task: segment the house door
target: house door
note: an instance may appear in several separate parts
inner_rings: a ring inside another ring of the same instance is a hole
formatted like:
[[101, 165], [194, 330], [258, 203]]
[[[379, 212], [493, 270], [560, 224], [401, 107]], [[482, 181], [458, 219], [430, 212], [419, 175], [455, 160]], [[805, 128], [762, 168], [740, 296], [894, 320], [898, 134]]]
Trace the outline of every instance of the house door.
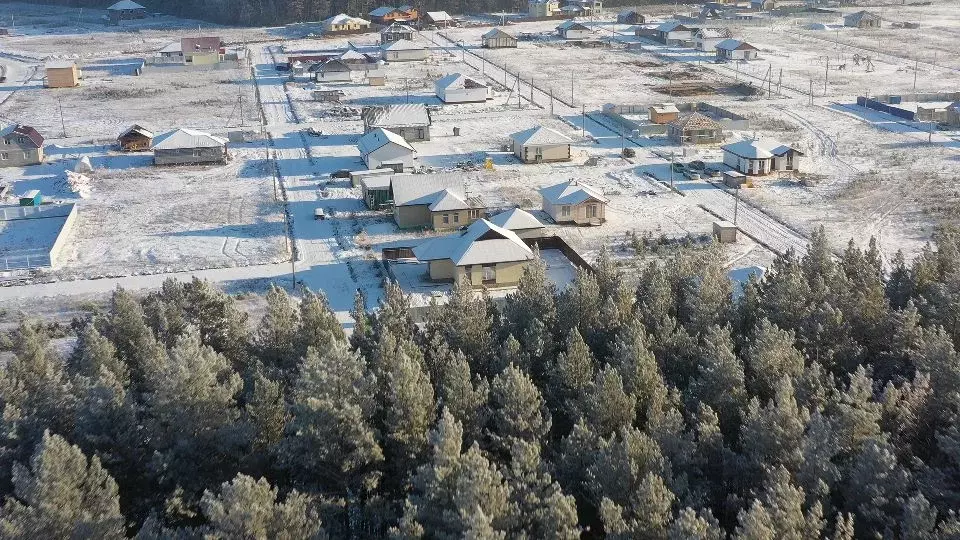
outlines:
[[597, 206], [596, 204], [590, 204], [586, 206], [586, 215], [587, 219], [594, 219], [598, 217]]
[[543, 151], [541, 147], [536, 147], [535, 152], [535, 161], [539, 163], [542, 162], [543, 158]]

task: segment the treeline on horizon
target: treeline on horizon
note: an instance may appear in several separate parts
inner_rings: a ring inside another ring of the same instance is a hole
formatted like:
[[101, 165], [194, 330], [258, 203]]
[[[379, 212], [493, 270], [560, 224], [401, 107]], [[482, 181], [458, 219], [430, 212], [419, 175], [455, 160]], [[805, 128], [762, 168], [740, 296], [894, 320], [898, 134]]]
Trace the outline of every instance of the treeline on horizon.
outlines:
[[[377, 7], [407, 4], [414, 5], [422, 12], [443, 10], [452, 14], [527, 11], [526, 0], [480, 0], [467, 2], [463, 0], [429, 0], [418, 2], [383, 3], [375, 0], [155, 0], [137, 0], [151, 11], [186, 18], [203, 20], [220, 24], [251, 26], [284, 24], [302, 22], [318, 21], [340, 13], [363, 17]], [[104, 9], [116, 0], [33, 0], [33, 3], [83, 8]], [[604, 4], [609, 8], [621, 5], [633, 6], [669, 3], [664, 0], [616, 0]]]
[[[945, 231], [908, 266], [899, 254], [886, 264], [874, 244], [833, 257], [821, 229], [803, 257], [780, 256], [762, 281], [748, 283], [736, 302], [718, 250], [689, 248], [643, 264], [632, 286], [604, 250], [593, 272], [580, 271], [571, 286], [558, 292], [539, 261], [527, 267], [517, 290], [500, 303], [457, 286], [448, 305], [432, 307], [423, 324], [413, 324], [408, 299], [391, 283], [377, 309], [369, 313], [358, 293], [349, 339], [322, 295], [306, 291], [296, 300], [274, 287], [266, 295], [264, 316], [252, 322], [234, 298], [205, 281], [166, 282], [160, 290], [139, 296], [118, 288], [106, 306], [78, 315], [68, 327], [24, 318], [18, 329], [0, 336], [0, 346], [15, 356], [0, 372], [0, 538], [564, 538], [797, 540], [810, 538], [944, 540], [960, 536], [960, 357], [960, 235]], [[55, 349], [49, 339], [76, 336], [75, 347]]]

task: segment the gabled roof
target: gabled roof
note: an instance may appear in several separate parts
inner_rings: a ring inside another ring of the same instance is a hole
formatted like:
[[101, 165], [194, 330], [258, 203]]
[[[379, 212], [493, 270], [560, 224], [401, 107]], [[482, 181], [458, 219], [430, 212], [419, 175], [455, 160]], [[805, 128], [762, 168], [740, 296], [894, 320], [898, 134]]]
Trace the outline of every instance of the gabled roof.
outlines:
[[575, 205], [592, 199], [606, 204], [609, 200], [599, 191], [591, 186], [580, 183], [576, 181], [569, 181], [563, 183], [541, 188], [539, 191], [543, 198], [553, 204]]
[[392, 143], [407, 149], [413, 153], [414, 149], [403, 137], [395, 133], [379, 128], [378, 128], [363, 135], [358, 141], [358, 148], [361, 154], [365, 156], [378, 149]]
[[689, 31], [689, 29], [681, 23], [677, 21], [667, 21], [656, 27], [656, 30], [660, 32], [685, 31]]
[[462, 175], [451, 173], [443, 173], [441, 174], [396, 174], [391, 176], [391, 185], [395, 206], [432, 205], [442, 198], [446, 192], [453, 194], [462, 201], [468, 200], [464, 189], [464, 180]]
[[453, 17], [449, 15], [446, 11], [433, 11], [431, 12], [427, 12], [426, 14], [429, 18], [435, 22], [452, 21]]
[[558, 30], [562, 32], [573, 30], [590, 31], [590, 28], [578, 22], [570, 20], [571, 21], [566, 21], [557, 27]]
[[429, 205], [429, 210], [433, 212], [450, 211], [468, 209], [472, 207], [467, 201], [456, 192], [450, 189], [443, 189], [437, 196], [434, 202]]
[[399, 32], [410, 33], [414, 33], [417, 31], [410, 26], [405, 24], [395, 22], [381, 30], [381, 34], [384, 33], [395, 33]]
[[649, 107], [653, 111], [658, 114], [662, 114], [679, 113], [679, 110], [674, 103], [664, 103], [662, 104], [656, 104]]
[[313, 64], [308, 68], [308, 72], [318, 72], [322, 73], [333, 72], [340, 72], [351, 71], [350, 66], [346, 63], [338, 58], [334, 58], [326, 61]]
[[45, 63], [45, 69], [68, 69], [76, 67], [76, 62], [69, 60], [53, 60]]
[[430, 126], [431, 120], [429, 112], [424, 104], [399, 104], [395, 105], [373, 106], [364, 108], [362, 115], [364, 121], [368, 126], [376, 128], [413, 127]]
[[403, 12], [407, 12], [411, 11], [415, 9], [414, 6], [410, 5], [402, 5], [397, 8], [397, 10]]
[[726, 39], [718, 43], [715, 47], [720, 50], [726, 50], [730, 51], [737, 50], [758, 50], [757, 48], [744, 41], [730, 38], [732, 39]]
[[464, 75], [460, 73], [452, 73], [443, 77], [435, 82], [435, 87], [437, 91], [453, 87], [454, 88], [487, 88], [486, 84], [476, 79]]
[[156, 138], [153, 146], [155, 150], [163, 150], [205, 148], [222, 147], [226, 145], [227, 139], [214, 136], [208, 133], [187, 128], [180, 128], [161, 135]]
[[350, 16], [341, 12], [340, 14], [331, 17], [321, 22], [330, 25], [342, 25], [352, 23], [362, 24], [370, 25], [369, 21], [359, 18]]
[[397, 8], [386, 6], [382, 6], [375, 9], [368, 13], [368, 15], [376, 17], [382, 17], [394, 12], [398, 11]]
[[569, 144], [573, 141], [569, 137], [553, 129], [541, 126], [537, 126], [526, 130], [511, 134], [510, 138], [517, 143], [523, 145], [556, 145]]
[[154, 134], [150, 131], [139, 125], [136, 124], [131, 126], [118, 135], [118, 138], [121, 138], [129, 134], [137, 134], [149, 138], [153, 138]]
[[476, 220], [462, 233], [430, 239], [413, 248], [414, 254], [421, 261], [449, 259], [457, 266], [506, 262], [526, 261], [534, 258], [532, 250], [513, 232], [498, 226], [485, 219]]
[[882, 18], [875, 13], [864, 10], [861, 11], [846, 15], [844, 18], [845, 22], [858, 23], [863, 20], [878, 20]]
[[218, 36], [205, 36], [203, 37], [187, 37], [181, 38], [181, 49], [183, 53], [187, 54], [195, 52], [210, 52], [219, 50], [223, 40]]
[[25, 137], [37, 148], [43, 147], [44, 139], [34, 127], [18, 124], [10, 124], [0, 129], [0, 137], [5, 137], [9, 135], [17, 135]]
[[178, 53], [182, 52], [181, 42], [177, 41], [169, 44], [162, 48], [159, 52], [162, 53]]
[[748, 139], [725, 145], [721, 149], [739, 157], [750, 159], [766, 159], [776, 156], [781, 156], [791, 151], [802, 155], [802, 152], [788, 145], [785, 145], [770, 139]]
[[499, 213], [489, 218], [489, 221], [498, 226], [512, 231], [541, 228], [545, 226], [535, 216], [519, 208], [515, 208]]
[[425, 47], [414, 43], [414, 42], [405, 39], [401, 39], [394, 42], [385, 45], [381, 47], [384, 50], [398, 51], [405, 50], [425, 50]]
[[501, 37], [506, 37], [514, 40], [518, 39], [516, 37], [506, 32], [499, 28], [494, 28], [482, 35], [482, 38], [487, 39], [491, 39]]
[[116, 11], [125, 10], [131, 10], [146, 9], [145, 7], [131, 0], [122, 0], [108, 7], [107, 10], [112, 10]]
[[710, 117], [698, 112], [693, 113], [682, 116], [669, 123], [669, 125], [682, 130], [722, 129], [721, 125]]
[[378, 59], [356, 49], [351, 48], [346, 51], [336, 58], [344, 62], [351, 61], [362, 61], [366, 63], [375, 63]]

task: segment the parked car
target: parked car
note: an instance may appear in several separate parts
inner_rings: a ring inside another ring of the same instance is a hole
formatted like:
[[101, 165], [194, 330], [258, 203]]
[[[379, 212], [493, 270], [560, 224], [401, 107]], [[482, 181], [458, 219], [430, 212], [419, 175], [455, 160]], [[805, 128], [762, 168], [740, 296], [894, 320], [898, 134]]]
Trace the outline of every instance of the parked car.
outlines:
[[340, 170], [330, 173], [330, 178], [337, 178], [341, 179], [350, 177], [350, 171], [346, 169], [340, 169]]
[[321, 208], [316, 208], [314, 212], [314, 216], [316, 220], [325, 220], [326, 216], [325, 211]]
[[672, 168], [674, 172], [683, 173], [686, 169], [686, 168], [685, 164], [681, 163], [672, 163]]
[[705, 170], [706, 167], [704, 162], [700, 160], [693, 160], [695, 161], [691, 161], [688, 165], [689, 168], [695, 170]]
[[282, 64], [277, 64], [275, 67], [276, 71], [283, 72], [288, 71], [290, 70], [290, 66], [288, 64], [280, 63]]
[[310, 128], [306, 129], [306, 133], [311, 136], [319, 137], [323, 136], [323, 135], [322, 131], [318, 130], [317, 129], [313, 127], [308, 127]]

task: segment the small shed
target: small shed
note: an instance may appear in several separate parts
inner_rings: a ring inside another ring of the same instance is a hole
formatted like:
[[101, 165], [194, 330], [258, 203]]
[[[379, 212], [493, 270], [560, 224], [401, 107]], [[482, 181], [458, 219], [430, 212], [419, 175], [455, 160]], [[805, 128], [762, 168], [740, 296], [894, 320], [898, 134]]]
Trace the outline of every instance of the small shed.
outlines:
[[499, 48], [516, 48], [518, 45], [518, 41], [516, 37], [498, 28], [494, 28], [482, 35], [482, 47], [490, 49]]
[[723, 177], [724, 185], [731, 188], [738, 188], [745, 184], [747, 180], [746, 175], [735, 170], [724, 171], [722, 177]]
[[117, 139], [119, 147], [122, 151], [138, 151], [147, 150], [151, 147], [154, 135], [152, 132], [139, 125], [133, 125], [120, 134]]
[[593, 33], [590, 28], [578, 22], [572, 20], [568, 20], [560, 24], [556, 29], [558, 35], [562, 38], [568, 40], [578, 40], [587, 39], [591, 37]]
[[662, 104], [656, 104], [649, 107], [648, 110], [649, 122], [656, 124], [667, 124], [676, 120], [679, 116], [679, 110], [674, 103], [664, 103]]
[[882, 22], [882, 18], [878, 15], [869, 11], [863, 10], [844, 16], [844, 26], [864, 29], [871, 28], [881, 28]]
[[309, 67], [308, 71], [313, 74], [313, 80], [317, 82], [340, 82], [352, 80], [352, 69], [348, 64], [338, 58], [334, 58], [321, 63], [315, 64]]
[[396, 172], [391, 168], [382, 168], [378, 169], [355, 171], [349, 172], [352, 187], [360, 187], [364, 178], [375, 176], [385, 176], [389, 177]]
[[738, 228], [732, 223], [725, 220], [721, 220], [713, 222], [713, 236], [721, 243], [736, 243]]
[[573, 180], [542, 188], [539, 191], [542, 197], [542, 210], [558, 223], [572, 223], [578, 225], [601, 225], [605, 220], [605, 208], [609, 201], [600, 191], [593, 187]]
[[695, 145], [704, 144], [716, 144], [723, 140], [722, 126], [710, 117], [698, 112], [694, 112], [678, 118], [668, 124], [668, 138], [682, 145], [689, 144]]
[[426, 23], [435, 27], [442, 28], [453, 26], [455, 26], [455, 19], [445, 11], [433, 11], [431, 12], [426, 12], [425, 17]]
[[42, 193], [38, 190], [31, 190], [19, 196], [19, 205], [25, 207], [39, 207], [42, 202]]
[[619, 12], [617, 18], [617, 24], [627, 24], [631, 25], [642, 24], [646, 22], [644, 15], [633, 9], [630, 9]]
[[364, 125], [364, 134], [379, 128], [390, 131], [399, 135], [409, 142], [416, 141], [430, 141], [430, 127], [432, 123], [430, 112], [424, 104], [413, 103], [389, 105], [364, 107], [361, 114]]
[[[375, 175], [376, 176], [366, 176], [360, 182], [363, 200], [369, 209], [374, 210], [380, 210], [388, 207], [392, 204], [391, 187], [392, 175]], [[392, 174], [394, 171], [388, 169]]]
[[146, 17], [147, 11], [145, 7], [131, 0], [121, 0], [107, 8], [109, 20], [112, 24], [118, 24], [122, 21], [127, 20], [131, 20], [142, 19]]
[[72, 61], [54, 61], [46, 64], [45, 69], [45, 86], [49, 88], [72, 88], [80, 85], [81, 72], [76, 63]]

